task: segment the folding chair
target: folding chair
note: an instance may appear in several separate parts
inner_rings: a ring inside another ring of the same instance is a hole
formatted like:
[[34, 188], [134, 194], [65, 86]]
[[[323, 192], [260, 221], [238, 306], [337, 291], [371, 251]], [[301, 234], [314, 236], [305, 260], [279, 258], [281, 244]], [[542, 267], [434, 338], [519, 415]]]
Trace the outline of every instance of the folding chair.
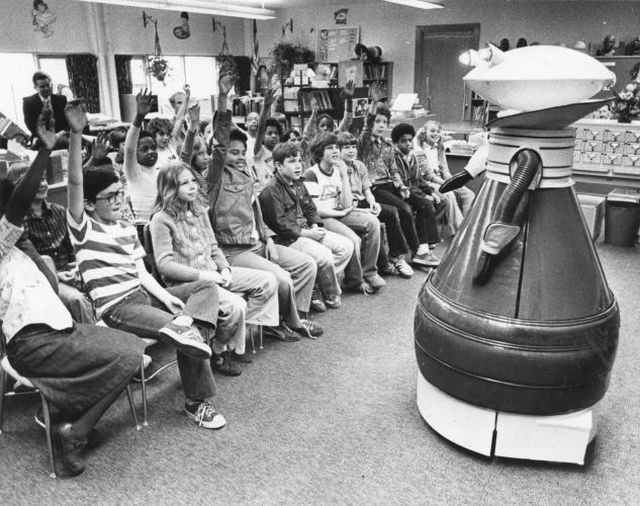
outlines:
[[[39, 394], [41, 400], [44, 417], [45, 429], [50, 465], [50, 478], [56, 478], [55, 461], [52, 437], [52, 428], [50, 412], [48, 402], [44, 395], [26, 378], [20, 375], [12, 366], [6, 354], [6, 346], [4, 334], [0, 333], [0, 355], [2, 358], [0, 361], [0, 435], [3, 431], [4, 413], [4, 405], [5, 397], [12, 397], [31, 394]], [[140, 430], [141, 426], [138, 421], [137, 414], [134, 407], [130, 384], [126, 386], [126, 392], [132, 416], [134, 420], [136, 430]], [[12, 391], [7, 391], [7, 380], [9, 376], [16, 381]], [[20, 385], [28, 389], [27, 391], [15, 391]]]

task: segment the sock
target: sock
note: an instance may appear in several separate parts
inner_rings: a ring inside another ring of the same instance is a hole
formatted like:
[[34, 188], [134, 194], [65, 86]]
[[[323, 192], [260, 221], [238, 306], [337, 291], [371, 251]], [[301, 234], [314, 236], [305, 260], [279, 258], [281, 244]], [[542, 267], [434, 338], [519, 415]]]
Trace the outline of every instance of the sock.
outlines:
[[418, 250], [416, 251], [416, 255], [421, 255], [428, 254], [429, 252], [429, 245], [424, 243], [422, 244], [420, 244]]

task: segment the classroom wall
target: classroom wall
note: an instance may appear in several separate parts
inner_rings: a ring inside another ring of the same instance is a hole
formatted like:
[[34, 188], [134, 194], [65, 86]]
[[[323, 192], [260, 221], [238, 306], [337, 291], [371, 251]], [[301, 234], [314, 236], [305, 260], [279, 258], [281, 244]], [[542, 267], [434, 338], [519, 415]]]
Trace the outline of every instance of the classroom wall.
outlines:
[[[57, 20], [53, 23], [54, 35], [45, 39], [42, 33], [34, 31], [31, 14], [32, 2], [28, 0], [1, 0], [0, 5], [0, 52], [31, 52], [54, 53], [86, 52], [92, 50], [91, 36], [87, 27], [92, 10], [97, 8], [100, 13], [114, 53], [152, 53], [154, 46], [154, 34], [152, 26], [144, 30], [142, 22], [142, 8], [95, 4], [70, 0], [46, 0], [51, 12], [57, 14]], [[180, 25], [180, 13], [176, 11], [164, 11], [149, 9], [143, 9], [158, 20], [159, 32], [163, 52], [168, 55], [214, 55], [219, 53], [222, 47], [222, 31], [212, 32], [212, 16], [200, 14], [190, 15], [191, 37], [182, 41], [173, 36], [173, 27]], [[232, 54], [244, 54], [245, 47], [243, 19], [238, 18], [218, 17], [227, 27], [227, 40]]]
[[294, 18], [294, 33], [286, 37], [300, 41], [315, 50], [318, 28], [335, 26], [333, 14], [338, 8], [348, 7], [347, 26], [358, 25], [361, 29], [361, 42], [368, 46], [377, 45], [382, 48], [384, 59], [394, 62], [393, 94], [414, 91], [415, 26], [466, 23], [481, 23], [480, 41], [482, 46], [487, 42], [498, 42], [504, 37], [510, 39], [513, 48], [520, 37], [526, 38], [529, 42], [552, 43], [563, 43], [570, 47], [579, 39], [591, 44], [593, 53], [607, 33], [615, 34], [619, 41], [629, 41], [640, 34], [637, 22], [640, 11], [640, 1], [591, 1], [581, 0], [560, 2], [535, 0], [445, 0], [445, 9], [421, 10], [378, 0], [366, 1], [360, 0], [339, 3], [317, 2], [312, 6], [280, 10], [278, 20], [258, 21], [258, 26], [261, 55], [265, 55], [274, 42], [281, 40], [282, 26], [289, 18]]

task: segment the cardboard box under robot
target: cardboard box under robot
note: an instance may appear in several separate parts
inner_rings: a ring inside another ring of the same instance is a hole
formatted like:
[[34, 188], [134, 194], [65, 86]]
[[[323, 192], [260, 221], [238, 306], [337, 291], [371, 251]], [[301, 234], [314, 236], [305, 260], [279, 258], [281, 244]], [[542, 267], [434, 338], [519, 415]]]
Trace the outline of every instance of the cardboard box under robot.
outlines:
[[[602, 101], [587, 100], [612, 81], [613, 74], [592, 57], [562, 47], [532, 46], [503, 53], [494, 47], [468, 56], [476, 67], [464, 78], [468, 85], [488, 100], [512, 111], [491, 122], [485, 181], [468, 216], [437, 270], [432, 272], [421, 291], [415, 317], [415, 342], [418, 365], [418, 406], [423, 417], [438, 432], [455, 443], [480, 453], [527, 459], [583, 463], [586, 448], [596, 433], [598, 403], [606, 392], [617, 346], [619, 322], [618, 306], [608, 286], [589, 233], [582, 219], [571, 176], [575, 130], [566, 126], [600, 106]], [[444, 185], [453, 188], [472, 176], [464, 174]]]

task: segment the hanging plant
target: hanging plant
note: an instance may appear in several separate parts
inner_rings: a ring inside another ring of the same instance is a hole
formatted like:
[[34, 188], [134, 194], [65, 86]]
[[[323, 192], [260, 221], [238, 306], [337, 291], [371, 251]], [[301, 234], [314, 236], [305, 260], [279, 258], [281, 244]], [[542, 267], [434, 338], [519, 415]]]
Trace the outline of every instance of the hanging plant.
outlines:
[[293, 69], [293, 64], [300, 64], [304, 63], [309, 64], [315, 63], [315, 52], [299, 43], [295, 45], [289, 42], [282, 41], [276, 44], [271, 51], [274, 61], [274, 66], [279, 75], [281, 80], [287, 79]]
[[148, 15], [143, 11], [143, 22], [145, 29], [150, 21], [154, 24], [155, 33], [154, 50], [154, 55], [148, 57], [146, 72], [151, 75], [156, 79], [166, 85], [164, 81], [170, 70], [168, 61], [163, 57], [159, 39], [158, 28], [158, 21], [152, 17]]

